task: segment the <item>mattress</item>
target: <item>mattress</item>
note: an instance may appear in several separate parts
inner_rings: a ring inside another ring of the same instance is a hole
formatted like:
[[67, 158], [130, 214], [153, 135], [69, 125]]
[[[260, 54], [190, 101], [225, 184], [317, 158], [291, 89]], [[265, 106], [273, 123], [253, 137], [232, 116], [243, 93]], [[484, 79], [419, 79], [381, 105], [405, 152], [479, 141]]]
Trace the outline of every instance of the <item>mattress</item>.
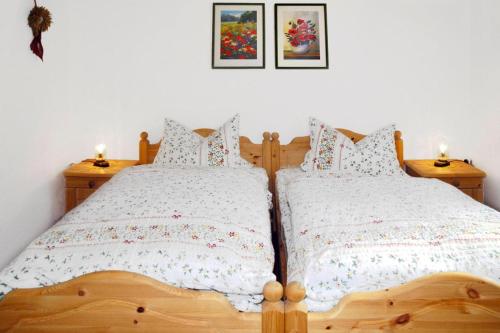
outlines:
[[306, 302], [311, 311], [324, 311], [333, 307], [344, 295], [358, 291], [372, 291], [399, 285], [428, 274], [440, 272], [466, 272], [500, 281], [500, 213], [477, 202], [452, 186], [435, 179], [414, 178], [409, 176], [388, 176], [372, 177], [349, 175], [335, 175], [327, 172], [305, 173], [297, 169], [280, 170], [277, 176], [279, 199], [288, 252], [288, 282], [297, 281], [303, 283], [306, 289]]
[[0, 294], [6, 294], [12, 289], [46, 286], [65, 281], [87, 273], [106, 270], [120, 270], [138, 273], [178, 287], [205, 290], [214, 290], [225, 294], [237, 309], [243, 311], [257, 311], [262, 300], [262, 294], [264, 283], [276, 279], [273, 273], [274, 255], [271, 239], [271, 228], [269, 216], [270, 195], [265, 170], [257, 168], [203, 168], [173, 169], [145, 165], [126, 169], [114, 177], [86, 200], [31, 243], [22, 253], [0, 272]]

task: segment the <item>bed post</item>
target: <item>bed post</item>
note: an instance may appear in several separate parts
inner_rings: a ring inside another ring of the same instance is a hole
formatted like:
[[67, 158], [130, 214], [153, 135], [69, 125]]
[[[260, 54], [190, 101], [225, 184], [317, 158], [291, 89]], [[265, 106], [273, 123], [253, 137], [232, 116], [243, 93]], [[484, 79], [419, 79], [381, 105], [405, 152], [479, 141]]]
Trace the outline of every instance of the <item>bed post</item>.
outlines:
[[[280, 148], [279, 133], [273, 132], [271, 136], [272, 140], [271, 141], [271, 175], [270, 180], [272, 188], [271, 191], [273, 195], [273, 206], [278, 207], [277, 195], [276, 178], [276, 173], [280, 168]], [[276, 228], [276, 230], [279, 231], [279, 228]]]
[[141, 141], [140, 139], [139, 146], [139, 163], [140, 165], [144, 164], [148, 164], [148, 145], [149, 147], [148, 133], [143, 131], [140, 135]]
[[275, 132], [273, 132], [271, 138], [272, 136], [271, 147], [271, 155], [272, 159], [271, 164], [271, 178], [274, 189], [273, 194], [276, 189], [275, 186], [275, 181], [276, 173], [280, 168], [280, 147], [279, 134]]
[[282, 300], [283, 292], [283, 287], [279, 282], [275, 281], [267, 282], [264, 288], [263, 293], [265, 299], [262, 306], [262, 333], [275, 333], [284, 332], [284, 305]]
[[396, 132], [395, 130], [395, 143], [398, 161], [402, 169], [404, 166], [404, 155], [403, 144], [402, 135], [401, 131], [397, 130]]
[[269, 188], [272, 193], [272, 188], [273, 184], [271, 179], [272, 175], [272, 161], [271, 148], [272, 150], [271, 143], [271, 134], [268, 132], [264, 132], [263, 135], [262, 147], [263, 153], [262, 166], [266, 171], [269, 178]]
[[285, 333], [307, 333], [308, 329], [307, 324], [308, 319], [307, 310], [307, 306], [304, 301], [305, 293], [305, 288], [298, 282], [292, 282], [286, 285], [285, 317]]

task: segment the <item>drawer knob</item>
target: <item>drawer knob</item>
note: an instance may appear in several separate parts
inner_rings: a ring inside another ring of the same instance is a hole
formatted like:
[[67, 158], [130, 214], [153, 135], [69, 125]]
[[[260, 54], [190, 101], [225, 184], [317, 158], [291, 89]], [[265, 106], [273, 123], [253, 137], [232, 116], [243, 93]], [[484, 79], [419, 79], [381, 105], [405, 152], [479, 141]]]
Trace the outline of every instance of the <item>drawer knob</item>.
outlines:
[[88, 183], [89, 188], [94, 188], [96, 184], [94, 180], [90, 180]]

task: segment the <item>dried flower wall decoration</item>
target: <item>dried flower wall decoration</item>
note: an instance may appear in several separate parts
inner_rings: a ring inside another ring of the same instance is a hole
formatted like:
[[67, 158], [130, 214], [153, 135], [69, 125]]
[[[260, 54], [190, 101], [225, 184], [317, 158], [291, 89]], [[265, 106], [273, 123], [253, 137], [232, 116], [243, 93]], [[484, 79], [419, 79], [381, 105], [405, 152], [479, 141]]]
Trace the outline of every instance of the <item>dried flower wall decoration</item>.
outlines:
[[34, 8], [30, 12], [28, 19], [28, 24], [32, 31], [34, 37], [30, 45], [30, 48], [35, 55], [37, 55], [43, 62], [43, 57], [44, 51], [42, 43], [42, 33], [48, 30], [52, 23], [52, 19], [50, 11], [46, 8], [42, 6], [38, 6], [36, 0], [34, 0]]

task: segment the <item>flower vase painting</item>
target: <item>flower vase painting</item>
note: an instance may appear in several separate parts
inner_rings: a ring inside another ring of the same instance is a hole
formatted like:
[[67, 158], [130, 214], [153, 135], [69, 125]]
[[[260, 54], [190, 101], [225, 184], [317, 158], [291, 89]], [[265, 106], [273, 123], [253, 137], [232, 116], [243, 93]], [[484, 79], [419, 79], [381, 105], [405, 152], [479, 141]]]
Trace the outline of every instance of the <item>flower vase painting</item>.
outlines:
[[213, 35], [212, 68], [265, 68], [264, 49], [264, 4], [244, 3], [215, 3], [213, 7]]
[[275, 4], [275, 10], [276, 68], [304, 69], [311, 68], [328, 68], [328, 54], [326, 22], [326, 4]]
[[[285, 24], [284, 31], [286, 37], [287, 43], [285, 43], [284, 54], [284, 59], [320, 59], [320, 53], [318, 41], [319, 39], [316, 29], [316, 27], [318, 20], [316, 12], [298, 12], [287, 16], [298, 16], [298, 18], [292, 18]], [[312, 16], [309, 20], [308, 16]]]

